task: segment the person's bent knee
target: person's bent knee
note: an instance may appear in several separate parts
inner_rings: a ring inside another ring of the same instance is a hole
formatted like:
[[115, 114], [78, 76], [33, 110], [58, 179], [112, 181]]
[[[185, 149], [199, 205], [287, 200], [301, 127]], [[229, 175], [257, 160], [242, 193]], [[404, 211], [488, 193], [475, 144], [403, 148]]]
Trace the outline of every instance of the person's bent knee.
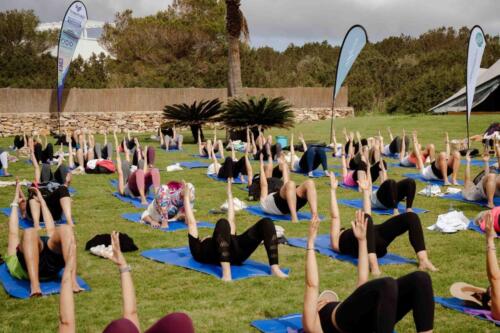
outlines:
[[453, 157], [457, 159], [460, 159], [461, 157], [460, 153], [458, 151], [454, 151], [452, 154]]
[[445, 159], [447, 158], [447, 154], [445, 152], [441, 152], [438, 154], [438, 158], [441, 159]]
[[264, 218], [260, 220], [257, 223], [260, 227], [266, 229], [270, 229], [275, 230], [275, 226], [271, 219], [269, 218]]
[[290, 180], [286, 182], [285, 185], [284, 185], [287, 190], [290, 189], [295, 189], [296, 185], [296, 183], [294, 181]]
[[311, 188], [315, 188], [315, 184], [313, 180], [307, 180], [303, 183], [308, 189]]
[[408, 274], [414, 279], [415, 283], [415, 286], [419, 288], [432, 288], [432, 280], [428, 272], [420, 271], [415, 271], [415, 272]]

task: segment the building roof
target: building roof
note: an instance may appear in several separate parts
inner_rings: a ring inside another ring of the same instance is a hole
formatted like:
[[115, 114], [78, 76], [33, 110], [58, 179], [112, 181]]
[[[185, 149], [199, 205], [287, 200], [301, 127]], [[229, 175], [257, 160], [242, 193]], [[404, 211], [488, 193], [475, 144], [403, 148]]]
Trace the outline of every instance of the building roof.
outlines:
[[[479, 74], [477, 81], [474, 99], [472, 106], [473, 108], [481, 103], [494, 91], [500, 86], [500, 59], [488, 69], [481, 68]], [[461, 112], [466, 110], [466, 87], [464, 87], [444, 101], [429, 110], [435, 113], [456, 112]]]
[[[73, 58], [74, 59], [80, 56], [85, 60], [87, 60], [94, 54], [98, 55], [103, 52], [106, 56], [110, 56], [109, 52], [105, 48], [100, 45], [99, 40], [102, 34], [102, 29], [106, 23], [101, 21], [87, 20], [86, 24], [81, 37], [77, 45]], [[38, 25], [37, 30], [42, 31], [57, 29], [61, 28], [62, 21], [58, 22], [52, 22], [42, 23]], [[57, 57], [57, 45], [52, 48], [48, 50], [52, 56]]]

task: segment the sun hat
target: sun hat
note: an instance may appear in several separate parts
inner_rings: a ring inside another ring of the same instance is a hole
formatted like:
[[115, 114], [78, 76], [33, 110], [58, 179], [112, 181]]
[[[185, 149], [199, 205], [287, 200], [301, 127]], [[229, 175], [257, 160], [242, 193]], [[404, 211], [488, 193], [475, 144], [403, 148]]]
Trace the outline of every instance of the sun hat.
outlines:
[[484, 288], [477, 287], [463, 282], [455, 282], [450, 288], [450, 292], [452, 296], [466, 302], [471, 303], [476, 307], [490, 309], [489, 303], [490, 299], [489, 290]]

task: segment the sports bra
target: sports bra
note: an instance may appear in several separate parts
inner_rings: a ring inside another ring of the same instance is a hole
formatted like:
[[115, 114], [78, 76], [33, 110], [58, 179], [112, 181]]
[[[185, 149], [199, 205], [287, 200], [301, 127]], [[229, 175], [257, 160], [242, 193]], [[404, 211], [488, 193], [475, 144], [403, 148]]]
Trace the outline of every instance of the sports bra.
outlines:
[[[491, 210], [494, 228], [497, 233], [500, 232], [500, 206], [492, 208]], [[482, 219], [481, 223], [480, 224], [480, 228], [483, 230], [485, 230], [485, 219]]]
[[340, 303], [341, 302], [329, 302], [318, 312], [322, 329], [324, 333], [340, 333], [333, 324], [332, 315], [335, 309]]

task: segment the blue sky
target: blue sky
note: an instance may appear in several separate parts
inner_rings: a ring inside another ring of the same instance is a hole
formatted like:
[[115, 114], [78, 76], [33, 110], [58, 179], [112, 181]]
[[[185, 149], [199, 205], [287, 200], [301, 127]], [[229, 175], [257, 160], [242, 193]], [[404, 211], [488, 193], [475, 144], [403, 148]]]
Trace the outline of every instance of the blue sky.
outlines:
[[[251, 45], [256, 46], [270, 46], [281, 50], [292, 43], [300, 45], [306, 42], [327, 40], [333, 44], [338, 44], [349, 27], [354, 24], [364, 24], [371, 41], [378, 41], [388, 36], [404, 34], [415, 36], [438, 26], [471, 27], [476, 24], [481, 24], [487, 34], [500, 35], [500, 0], [329, 0], [242, 0], [242, 7], [249, 23], [251, 35]], [[112, 21], [115, 13], [128, 8], [132, 9], [135, 16], [145, 16], [167, 7], [172, 0], [83, 0], [88, 8], [90, 19], [105, 21]], [[43, 22], [57, 21], [61, 20], [66, 8], [73, 0], [0, 0], [0, 11], [8, 9], [33, 9]]]

